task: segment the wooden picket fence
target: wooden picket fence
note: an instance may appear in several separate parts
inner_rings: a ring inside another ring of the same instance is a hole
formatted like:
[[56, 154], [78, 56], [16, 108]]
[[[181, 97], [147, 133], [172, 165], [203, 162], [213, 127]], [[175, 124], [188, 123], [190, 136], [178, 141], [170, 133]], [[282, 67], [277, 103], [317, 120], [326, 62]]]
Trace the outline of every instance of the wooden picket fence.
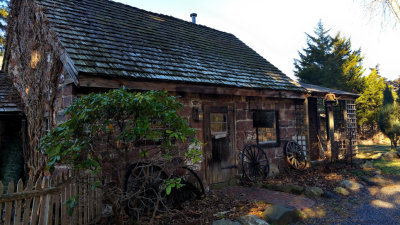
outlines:
[[[15, 192], [15, 185], [12, 180], [8, 185], [7, 189], [7, 194], [4, 194], [3, 185], [0, 180], [0, 225], [80, 225], [95, 224], [101, 216], [102, 205], [101, 204], [101, 190], [92, 186], [95, 178], [87, 176], [77, 184], [74, 178], [68, 177], [64, 174], [57, 177], [44, 177], [36, 181], [36, 184], [30, 180], [25, 187], [21, 179], [17, 184]], [[76, 196], [77, 202], [71, 211], [65, 202], [73, 196]]]

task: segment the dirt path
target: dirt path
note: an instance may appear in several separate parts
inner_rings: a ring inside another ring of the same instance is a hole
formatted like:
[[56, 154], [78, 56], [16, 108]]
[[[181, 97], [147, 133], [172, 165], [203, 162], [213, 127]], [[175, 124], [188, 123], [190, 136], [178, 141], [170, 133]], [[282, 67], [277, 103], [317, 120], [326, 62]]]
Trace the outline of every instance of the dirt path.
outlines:
[[337, 199], [322, 199], [318, 200], [316, 206], [312, 208], [308, 213], [306, 210], [305, 215], [309, 217], [298, 224], [348, 224], [377, 225], [396, 224], [400, 224], [400, 177], [386, 177], [388, 184], [380, 186], [365, 187], [357, 193], [353, 193], [348, 197], [341, 197]]

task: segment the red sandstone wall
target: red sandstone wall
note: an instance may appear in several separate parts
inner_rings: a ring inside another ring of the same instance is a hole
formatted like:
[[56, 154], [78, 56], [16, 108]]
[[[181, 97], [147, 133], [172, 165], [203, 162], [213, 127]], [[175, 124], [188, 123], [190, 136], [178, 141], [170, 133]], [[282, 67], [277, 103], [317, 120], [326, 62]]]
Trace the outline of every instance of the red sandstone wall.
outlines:
[[[279, 112], [279, 127], [281, 146], [277, 147], [264, 147], [264, 149], [272, 163], [276, 165], [280, 169], [285, 167], [283, 148], [286, 140], [291, 140], [296, 135], [295, 118], [295, 100], [285, 99], [252, 98], [251, 101], [249, 98], [238, 96], [216, 96], [192, 94], [181, 94], [181, 100], [184, 106], [181, 116], [186, 117], [192, 127], [197, 129], [197, 134], [200, 141], [204, 141], [203, 134], [203, 121], [195, 122], [192, 117], [192, 107], [197, 107], [201, 109], [204, 104], [219, 106], [226, 104], [233, 104], [235, 111], [235, 141], [234, 146], [236, 155], [243, 149], [246, 144], [256, 144], [256, 130], [253, 126], [253, 117], [251, 109], [278, 110]], [[203, 161], [202, 169], [204, 170], [205, 166]]]

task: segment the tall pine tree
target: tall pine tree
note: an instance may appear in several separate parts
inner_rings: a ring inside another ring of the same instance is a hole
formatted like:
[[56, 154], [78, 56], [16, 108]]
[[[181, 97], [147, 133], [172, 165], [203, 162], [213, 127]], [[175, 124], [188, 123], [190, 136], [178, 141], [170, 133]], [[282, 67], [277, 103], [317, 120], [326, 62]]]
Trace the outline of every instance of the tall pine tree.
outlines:
[[331, 48], [332, 50], [332, 39], [328, 33], [330, 31], [325, 29], [321, 21], [320, 20], [317, 26], [314, 31], [314, 36], [306, 33], [307, 37], [307, 47], [303, 49], [303, 53], [298, 51], [300, 59], [295, 59], [294, 63], [295, 67], [294, 73], [298, 77], [300, 82], [302, 82], [319, 85], [324, 85], [327, 81], [326, 77], [330, 77], [334, 75], [329, 70], [332, 59]]
[[364, 59], [361, 53], [361, 49], [352, 50], [351, 45], [351, 40], [347, 38], [342, 36], [338, 33], [333, 39], [333, 46], [332, 53], [335, 59], [335, 65], [336, 67], [334, 71], [338, 73], [336, 77], [338, 85], [338, 89], [351, 92], [358, 93], [362, 93], [365, 87], [365, 79], [363, 78], [363, 74], [365, 70], [362, 65], [363, 59]]
[[392, 88], [392, 87], [386, 84], [386, 86], [383, 92], [383, 106], [389, 105], [393, 105], [395, 101], [394, 100], [394, 94]]
[[390, 139], [392, 148], [397, 148], [397, 144], [400, 139], [400, 109], [394, 99], [394, 92], [392, 91], [393, 87], [388, 85], [387, 84], [383, 92], [383, 103], [382, 108], [379, 114], [378, 122], [380, 130]]
[[361, 93], [365, 88], [363, 75], [364, 69], [362, 65], [363, 58], [360, 49], [354, 51], [351, 48], [351, 40], [338, 34], [333, 38], [327, 33], [330, 31], [325, 29], [320, 21], [314, 31], [314, 36], [307, 34], [307, 47], [303, 49], [303, 52], [299, 52], [299, 59], [295, 59], [294, 63], [295, 67], [294, 73], [298, 78], [300, 82], [308, 83], [356, 93]]

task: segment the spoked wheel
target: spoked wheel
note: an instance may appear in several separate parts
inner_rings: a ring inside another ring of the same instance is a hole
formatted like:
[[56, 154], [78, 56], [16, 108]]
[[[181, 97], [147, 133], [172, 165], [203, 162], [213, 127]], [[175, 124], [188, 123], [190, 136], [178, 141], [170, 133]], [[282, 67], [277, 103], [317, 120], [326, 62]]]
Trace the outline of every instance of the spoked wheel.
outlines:
[[293, 141], [289, 141], [286, 145], [285, 148], [285, 152], [286, 160], [294, 169], [301, 170], [305, 168], [307, 164], [306, 157], [304, 150], [302, 148], [297, 142]]
[[198, 199], [202, 199], [205, 195], [205, 190], [202, 182], [200, 178], [195, 171], [187, 167], [180, 167], [182, 168], [178, 168], [174, 173], [174, 176], [181, 178], [181, 182], [184, 186], [178, 189], [173, 189], [171, 193], [171, 197], [174, 203], [180, 208], [182, 208], [180, 205], [186, 201], [189, 201]]
[[142, 215], [146, 213], [151, 212], [156, 208], [157, 200], [159, 198], [162, 202], [165, 197], [165, 191], [163, 191], [164, 185], [169, 176], [159, 166], [153, 165], [147, 163], [139, 162], [140, 163], [135, 163], [128, 167], [125, 183], [125, 189], [128, 199], [126, 205], [126, 211], [129, 215], [136, 216]]
[[241, 158], [242, 162], [243, 178], [251, 182], [256, 182], [264, 179], [268, 176], [269, 170], [269, 162], [267, 156], [261, 147], [257, 145], [248, 145], [243, 149]]

